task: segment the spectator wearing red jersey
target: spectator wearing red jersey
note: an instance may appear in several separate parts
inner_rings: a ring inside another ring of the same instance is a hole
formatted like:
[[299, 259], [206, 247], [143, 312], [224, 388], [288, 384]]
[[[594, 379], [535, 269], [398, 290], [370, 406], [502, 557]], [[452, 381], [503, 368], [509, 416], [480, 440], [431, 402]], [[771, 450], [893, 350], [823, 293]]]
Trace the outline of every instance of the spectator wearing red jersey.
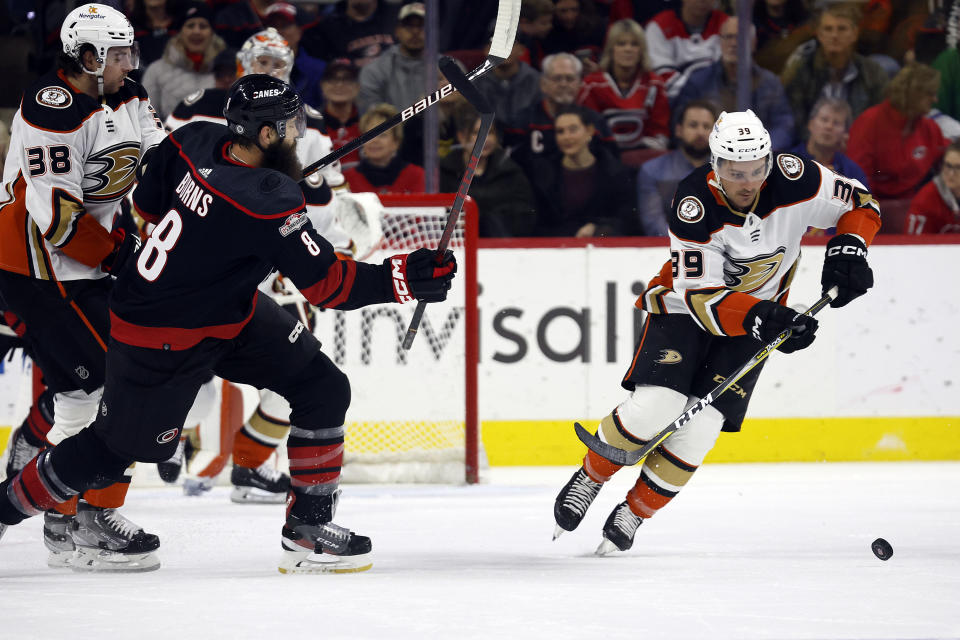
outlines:
[[[359, 93], [359, 68], [348, 58], [340, 58], [330, 62], [323, 73], [320, 84], [325, 101], [322, 111], [327, 133], [331, 138], [334, 149], [338, 149], [360, 135], [359, 114], [356, 100]], [[347, 170], [357, 164], [360, 159], [359, 152], [355, 151], [341, 159], [342, 167]]]
[[946, 150], [941, 171], [933, 180], [921, 188], [910, 204], [905, 233], [912, 234], [960, 233], [960, 177], [960, 142], [954, 142]]
[[883, 102], [868, 109], [855, 119], [851, 128], [847, 150], [848, 156], [862, 168], [870, 183], [871, 191], [875, 196], [889, 198], [907, 198], [914, 195], [931, 174], [949, 143], [934, 120], [926, 116], [935, 102], [939, 84], [939, 73], [928, 65], [912, 64], [905, 66], [890, 82], [886, 89], [887, 97]]
[[579, 103], [602, 114], [621, 149], [645, 148], [665, 149], [669, 136], [670, 109], [665, 87], [660, 77], [650, 71], [644, 31], [633, 19], [624, 19], [611, 26], [600, 62], [601, 69], [586, 76], [578, 99]]
[[[425, 189], [425, 175], [422, 168], [403, 160], [398, 154], [403, 138], [402, 125], [398, 125], [364, 144], [360, 154], [361, 160], [357, 166], [344, 172], [344, 177], [352, 192], [397, 193], [422, 193]], [[382, 103], [372, 106], [360, 119], [360, 131], [365, 133], [398, 114], [398, 110], [390, 104]]]
[[653, 71], [667, 78], [667, 88], [671, 97], [675, 97], [681, 89], [686, 79], [683, 72], [695, 63], [716, 61], [720, 56], [720, 28], [728, 17], [725, 13], [714, 9], [715, 0], [683, 0], [679, 10], [666, 10], [658, 14], [646, 25], [647, 47]]

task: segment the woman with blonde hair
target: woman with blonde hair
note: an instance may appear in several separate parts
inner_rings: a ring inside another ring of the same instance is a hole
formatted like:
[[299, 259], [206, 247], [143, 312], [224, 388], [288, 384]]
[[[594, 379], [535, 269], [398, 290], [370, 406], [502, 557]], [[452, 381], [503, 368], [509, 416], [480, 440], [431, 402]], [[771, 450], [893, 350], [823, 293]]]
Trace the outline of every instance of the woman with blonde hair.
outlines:
[[602, 114], [613, 133], [618, 146], [622, 149], [645, 148], [666, 148], [669, 136], [670, 109], [665, 86], [660, 77], [651, 71], [644, 32], [638, 23], [629, 18], [614, 22], [608, 33], [600, 63], [600, 70], [586, 76], [578, 99], [578, 103]]
[[[403, 160], [398, 152], [403, 141], [403, 124], [382, 133], [363, 145], [360, 151], [360, 162], [354, 167], [343, 172], [351, 192], [400, 193], [422, 193], [425, 189], [425, 174], [422, 167]], [[394, 117], [399, 111], [387, 102], [372, 105], [359, 119], [360, 132], [365, 133]]]
[[914, 63], [902, 68], [886, 87], [886, 100], [867, 109], [855, 119], [849, 133], [847, 155], [862, 168], [870, 183], [872, 193], [876, 196], [897, 199], [909, 198], [915, 194], [921, 186], [931, 178], [949, 143], [934, 120], [927, 115], [937, 100], [940, 78], [939, 72], [927, 65]]

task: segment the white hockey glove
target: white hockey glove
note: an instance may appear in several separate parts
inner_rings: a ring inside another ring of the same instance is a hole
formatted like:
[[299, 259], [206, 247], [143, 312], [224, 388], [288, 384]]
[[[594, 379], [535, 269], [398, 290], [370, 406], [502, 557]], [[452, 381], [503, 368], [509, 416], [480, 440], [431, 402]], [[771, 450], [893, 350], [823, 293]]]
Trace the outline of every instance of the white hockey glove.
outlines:
[[375, 193], [355, 193], [343, 191], [337, 191], [334, 198], [335, 212], [339, 225], [349, 236], [355, 247], [354, 259], [360, 261], [366, 259], [379, 247], [383, 237], [381, 218], [384, 207]]

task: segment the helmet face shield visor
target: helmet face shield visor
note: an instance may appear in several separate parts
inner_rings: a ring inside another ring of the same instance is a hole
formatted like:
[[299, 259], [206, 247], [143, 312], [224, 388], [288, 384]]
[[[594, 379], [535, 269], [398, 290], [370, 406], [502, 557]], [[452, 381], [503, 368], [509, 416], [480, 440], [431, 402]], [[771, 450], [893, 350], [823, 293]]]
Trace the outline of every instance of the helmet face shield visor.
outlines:
[[294, 115], [281, 122], [277, 123], [278, 132], [282, 138], [292, 137], [296, 139], [302, 138], [306, 129], [306, 116], [302, 105]]
[[140, 52], [138, 43], [134, 42], [131, 46], [117, 46], [108, 48], [105, 58], [105, 66], [119, 66], [126, 69], [139, 69]]
[[772, 168], [772, 156], [768, 154], [764, 157], [753, 160], [734, 161], [723, 158], [717, 158], [714, 163], [714, 170], [718, 178], [726, 182], [743, 184], [748, 183], [763, 182], [768, 176]]

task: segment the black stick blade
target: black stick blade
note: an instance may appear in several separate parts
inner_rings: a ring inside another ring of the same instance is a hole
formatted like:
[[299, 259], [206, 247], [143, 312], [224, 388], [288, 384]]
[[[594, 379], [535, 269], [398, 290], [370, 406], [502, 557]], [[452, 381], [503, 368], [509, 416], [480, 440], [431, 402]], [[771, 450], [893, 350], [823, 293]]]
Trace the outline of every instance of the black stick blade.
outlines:
[[600, 440], [600, 438], [590, 432], [577, 422], [574, 423], [576, 436], [592, 451], [615, 464], [623, 466], [632, 466], [637, 464], [647, 453], [642, 449], [637, 451], [626, 451], [613, 446]]
[[481, 113], [492, 113], [493, 109], [486, 98], [467, 77], [456, 62], [451, 58], [447, 56], [443, 56], [440, 61], [439, 66], [440, 70], [446, 78], [448, 82], [454, 86], [464, 97], [470, 103]]

